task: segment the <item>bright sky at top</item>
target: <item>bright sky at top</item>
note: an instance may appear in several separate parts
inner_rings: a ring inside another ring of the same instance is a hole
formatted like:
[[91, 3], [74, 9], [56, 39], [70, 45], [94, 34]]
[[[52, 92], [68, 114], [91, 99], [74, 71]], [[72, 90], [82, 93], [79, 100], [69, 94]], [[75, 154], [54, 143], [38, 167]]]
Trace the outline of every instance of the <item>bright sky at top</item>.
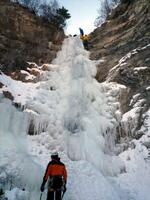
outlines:
[[96, 18], [98, 14], [97, 11], [99, 9], [100, 5], [100, 0], [59, 0], [59, 3], [63, 5], [67, 10], [68, 8], [70, 15], [71, 13], [71, 19], [68, 20], [68, 24], [66, 30], [66, 34], [79, 34], [79, 27], [83, 28], [84, 32], [88, 34], [89, 33], [95, 28], [94, 25], [95, 18]]

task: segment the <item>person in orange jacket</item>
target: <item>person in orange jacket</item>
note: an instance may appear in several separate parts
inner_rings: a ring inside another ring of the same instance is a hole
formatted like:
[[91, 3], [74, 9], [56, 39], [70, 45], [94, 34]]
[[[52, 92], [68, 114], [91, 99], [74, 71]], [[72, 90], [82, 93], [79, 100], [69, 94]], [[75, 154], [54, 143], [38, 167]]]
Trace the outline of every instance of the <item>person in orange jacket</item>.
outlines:
[[48, 179], [48, 187], [47, 200], [61, 200], [62, 198], [62, 192], [63, 190], [63, 195], [66, 190], [67, 176], [67, 171], [65, 166], [60, 160], [58, 153], [54, 153], [51, 155], [51, 159], [52, 159], [47, 166], [41, 187], [41, 192], [45, 191], [44, 190], [45, 183], [46, 183]]

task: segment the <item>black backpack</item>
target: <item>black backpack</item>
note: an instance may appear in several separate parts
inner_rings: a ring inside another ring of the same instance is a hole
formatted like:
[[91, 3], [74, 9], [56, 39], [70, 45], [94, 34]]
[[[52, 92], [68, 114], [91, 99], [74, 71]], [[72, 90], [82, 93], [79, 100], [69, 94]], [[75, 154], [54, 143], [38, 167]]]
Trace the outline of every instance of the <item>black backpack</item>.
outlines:
[[54, 177], [50, 177], [49, 186], [51, 189], [57, 190], [61, 190], [64, 184], [63, 177], [61, 176], [52, 176]]

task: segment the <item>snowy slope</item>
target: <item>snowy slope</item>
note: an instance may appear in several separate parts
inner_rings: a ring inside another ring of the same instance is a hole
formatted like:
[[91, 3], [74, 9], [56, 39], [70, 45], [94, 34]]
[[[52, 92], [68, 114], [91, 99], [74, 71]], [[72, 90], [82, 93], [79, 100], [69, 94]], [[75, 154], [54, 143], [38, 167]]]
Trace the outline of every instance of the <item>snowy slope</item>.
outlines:
[[[117, 178], [112, 177], [118, 175], [125, 170], [124, 161], [126, 165], [125, 155], [115, 156], [115, 130], [121, 117], [117, 100], [118, 95], [123, 86], [112, 83], [105, 83], [99, 84], [94, 78], [96, 71], [95, 63], [88, 58], [89, 54], [84, 50], [81, 42], [78, 37], [66, 39], [57, 57], [49, 67], [49, 71], [45, 72], [41, 81], [37, 83], [24, 83], [13, 80], [4, 74], [0, 74], [0, 81], [5, 85], [0, 90], [0, 134], [1, 138], [0, 143], [1, 148], [0, 155], [0, 182], [5, 190], [6, 189], [17, 187], [21, 189], [26, 188], [24, 194], [21, 190], [20, 198], [15, 196], [17, 189], [6, 192], [9, 200], [20, 199], [29, 197], [32, 200], [39, 197], [40, 193], [39, 189], [43, 174], [45, 168], [53, 151], [58, 151], [67, 167], [69, 176], [67, 187], [68, 189], [64, 199], [69, 200], [111, 200], [130, 199], [136, 195], [125, 192], [131, 190], [130, 186], [126, 188], [125, 184], [130, 182], [130, 171], [127, 176], [126, 172]], [[12, 93], [14, 97], [14, 102], [21, 103], [25, 110], [22, 113], [22, 108], [17, 109], [12, 105], [10, 101], [5, 99], [1, 94], [4, 90]], [[28, 129], [31, 124], [34, 125], [34, 131], [37, 135], [27, 136]], [[129, 166], [126, 164], [127, 170]]]

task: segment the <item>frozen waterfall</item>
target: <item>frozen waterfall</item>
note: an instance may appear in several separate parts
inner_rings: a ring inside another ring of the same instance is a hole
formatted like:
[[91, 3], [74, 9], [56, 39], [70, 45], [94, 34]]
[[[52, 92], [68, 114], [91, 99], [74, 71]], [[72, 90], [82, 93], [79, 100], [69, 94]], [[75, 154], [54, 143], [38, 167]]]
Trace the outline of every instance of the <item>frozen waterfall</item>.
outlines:
[[[18, 110], [1, 96], [0, 103], [0, 135], [2, 139], [0, 143], [1, 148], [0, 155], [2, 161], [0, 164], [0, 169], [4, 168], [9, 171], [9, 164], [12, 174], [19, 179], [14, 180], [28, 185], [28, 189], [34, 187], [34, 191], [38, 189], [43, 172], [51, 152], [58, 151], [67, 164], [70, 179], [68, 184], [69, 191], [65, 198], [69, 200], [87, 200], [92, 198], [93, 193], [95, 193], [94, 200], [99, 200], [101, 198], [105, 200], [118, 200], [120, 199], [105, 176], [112, 176], [118, 174], [123, 166], [122, 162], [114, 155], [113, 151], [115, 143], [115, 132], [117, 124], [115, 116], [117, 109], [115, 95], [119, 89], [114, 87], [112, 98], [108, 98], [110, 87], [108, 84], [100, 84], [95, 79], [96, 69], [95, 62], [89, 59], [89, 53], [83, 49], [82, 43], [78, 37], [65, 39], [61, 50], [58, 54], [56, 59], [49, 66], [49, 71], [46, 71], [42, 80], [38, 83], [33, 83], [27, 84], [15, 81], [11, 79], [4, 74], [0, 75], [0, 80], [15, 97], [14, 101], [21, 103], [26, 108], [23, 112]], [[32, 124], [37, 135], [27, 136], [28, 127]], [[81, 198], [79, 189], [75, 188], [77, 181], [84, 192], [88, 186], [89, 194], [82, 192]], [[100, 184], [103, 190], [105, 186], [110, 192], [105, 194], [97, 189]], [[89, 177], [95, 182], [95, 188], [92, 193], [92, 188], [93, 182], [83, 180]], [[35, 153], [37, 146], [43, 150]], [[81, 178], [77, 173], [82, 172]], [[33, 142], [36, 147], [32, 149]], [[19, 99], [16, 92], [19, 91]], [[77, 191], [74, 194], [72, 190]], [[33, 151], [36, 155], [34, 158]], [[47, 160], [43, 160], [45, 157]]]

